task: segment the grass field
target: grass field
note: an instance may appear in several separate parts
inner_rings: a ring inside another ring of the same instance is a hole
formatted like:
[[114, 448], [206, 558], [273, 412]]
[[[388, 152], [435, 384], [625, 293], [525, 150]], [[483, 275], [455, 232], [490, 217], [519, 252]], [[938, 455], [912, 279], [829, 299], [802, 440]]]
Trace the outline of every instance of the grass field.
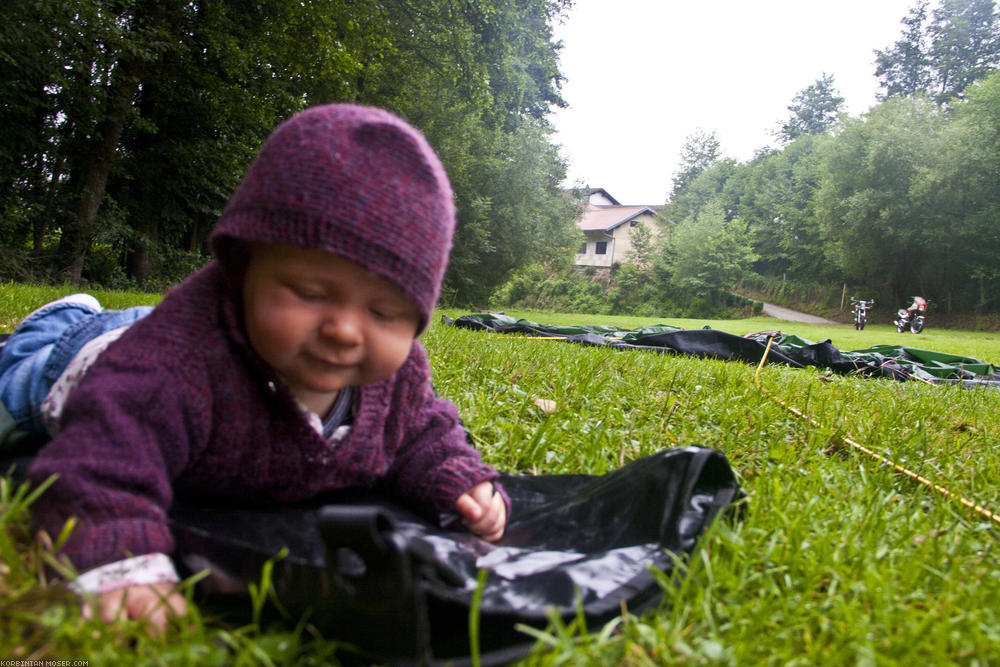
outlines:
[[[755, 367], [746, 364], [594, 348], [458, 329], [435, 323], [422, 338], [434, 364], [436, 390], [456, 403], [484, 457], [500, 469], [533, 473], [604, 472], [662, 448], [696, 443], [725, 452], [749, 496], [741, 522], [716, 524], [703, 539], [679, 588], [667, 588], [661, 608], [621, 620], [614, 634], [595, 628], [553, 631], [522, 664], [733, 665], [1000, 665], [1000, 525], [959, 499], [1000, 514], [1000, 391], [825, 375], [822, 371], [767, 365], [755, 383]], [[337, 645], [314, 636], [308, 627], [228, 627], [195, 614], [191, 625], [173, 629], [170, 641], [148, 637], [134, 622], [108, 627], [82, 619], [62, 589], [38, 585], [40, 551], [26, 535], [25, 500], [6, 482], [0, 497], [0, 658], [90, 659], [92, 664], [332, 664]], [[815, 341], [829, 339], [842, 350], [862, 349], [878, 343], [900, 343], [1000, 363], [1000, 335], [929, 329], [917, 337], [879, 324], [858, 333], [846, 325], [802, 325], [761, 318], [727, 322], [507, 312], [539, 322], [556, 324], [609, 323], [629, 328], [660, 322], [688, 328], [710, 326], [737, 334], [775, 328]], [[0, 285], [0, 326], [8, 328], [39, 303], [13, 285]], [[911, 479], [851, 443], [939, 485], [937, 489]], [[537, 398], [553, 402], [554, 409], [539, 408]], [[465, 311], [443, 311], [452, 318]]]

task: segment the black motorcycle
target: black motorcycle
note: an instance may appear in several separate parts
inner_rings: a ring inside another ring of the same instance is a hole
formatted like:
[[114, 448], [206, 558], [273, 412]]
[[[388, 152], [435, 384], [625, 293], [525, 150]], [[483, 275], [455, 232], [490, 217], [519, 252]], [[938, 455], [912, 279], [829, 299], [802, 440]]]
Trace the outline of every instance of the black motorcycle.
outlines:
[[863, 330], [866, 325], [868, 317], [868, 312], [874, 305], [874, 300], [857, 300], [852, 297], [851, 304], [853, 307], [853, 319], [856, 330]]
[[915, 334], [921, 333], [925, 325], [925, 319], [928, 306], [928, 300], [922, 299], [917, 301], [918, 297], [910, 297], [916, 304], [916, 308], [912, 310], [902, 308], [897, 311], [897, 319], [893, 322], [897, 327], [898, 332], [902, 333], [908, 330]]

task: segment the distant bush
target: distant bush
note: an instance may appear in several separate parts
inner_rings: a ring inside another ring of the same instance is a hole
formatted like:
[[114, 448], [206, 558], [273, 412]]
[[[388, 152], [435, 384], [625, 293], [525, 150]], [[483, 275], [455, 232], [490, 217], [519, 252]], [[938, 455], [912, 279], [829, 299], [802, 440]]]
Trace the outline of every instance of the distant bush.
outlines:
[[591, 266], [582, 271], [572, 267], [557, 270], [547, 269], [541, 265], [528, 266], [514, 273], [511, 278], [497, 289], [490, 300], [490, 307], [497, 308], [541, 309], [550, 311], [618, 315], [731, 318], [752, 316], [761, 312], [762, 304], [728, 292], [698, 293], [678, 288], [670, 282], [670, 272], [661, 265], [644, 270], [629, 262], [615, 264], [609, 273], [600, 273]]

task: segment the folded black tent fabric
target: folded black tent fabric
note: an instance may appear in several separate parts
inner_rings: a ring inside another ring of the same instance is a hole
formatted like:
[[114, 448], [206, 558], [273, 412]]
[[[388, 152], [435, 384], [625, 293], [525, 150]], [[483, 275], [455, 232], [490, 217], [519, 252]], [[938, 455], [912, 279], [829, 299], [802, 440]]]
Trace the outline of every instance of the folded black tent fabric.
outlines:
[[[393, 500], [369, 491], [346, 491], [304, 504], [269, 507], [219, 506], [179, 497], [169, 513], [176, 544], [174, 558], [184, 573], [208, 572], [196, 585], [203, 608], [244, 624], [251, 617], [250, 584], [260, 583], [264, 567], [272, 560], [270, 585], [291, 624], [305, 617], [327, 637], [351, 644], [360, 651], [359, 663], [375, 660], [396, 665], [471, 665], [470, 613], [479, 613], [478, 651], [482, 665], [502, 665], [528, 653], [534, 639], [516, 626], [547, 627], [553, 615], [567, 621], [582, 613], [592, 631], [620, 614], [623, 607], [636, 613], [660, 602], [664, 586], [680, 575], [676, 565], [689, 557], [703, 532], [720, 513], [737, 512], [744, 494], [724, 454], [708, 447], [684, 447], [661, 451], [602, 475], [571, 474], [530, 476], [506, 474], [500, 478], [512, 501], [512, 513], [503, 540], [491, 544], [466, 532], [457, 521], [445, 528], [421, 518]], [[31, 459], [32, 450], [14, 427], [0, 436], [0, 468], [20, 482]], [[0, 403], [0, 425], [6, 412]], [[479, 571], [487, 573], [480, 587]]]
[[[958, 383], [966, 387], [1000, 387], [1000, 371], [992, 364], [973, 358], [897, 345], [880, 345], [858, 351], [841, 351], [828, 340], [813, 342], [778, 330], [740, 336], [713, 329], [682, 329], [662, 324], [627, 330], [604, 325], [548, 325], [492, 313], [476, 313], [454, 319], [443, 318], [444, 322], [459, 327], [503, 333], [518, 333], [549, 338], [561, 338], [568, 342], [621, 349], [636, 349], [758, 364], [765, 354], [767, 363], [779, 363], [798, 368], [809, 366], [829, 369], [837, 373], [906, 380], [917, 379], [938, 384]], [[766, 350], [769, 339], [772, 347]]]
[[[581, 612], [593, 629], [621, 614], [622, 606], [635, 613], [658, 603], [678, 563], [691, 554], [699, 537], [716, 516], [744, 496], [723, 454], [708, 448], [690, 447], [661, 451], [601, 476], [579, 474], [530, 476], [504, 475], [501, 480], [512, 499], [512, 516], [503, 540], [488, 544], [457, 526], [451, 529], [437, 527], [390, 500], [367, 494], [341, 494], [308, 506], [255, 509], [180, 503], [170, 513], [179, 562], [191, 572], [208, 569], [209, 575], [199, 583], [207, 606], [247, 611], [246, 585], [259, 580], [262, 566], [283, 547], [288, 554], [274, 563], [271, 582], [281, 604], [294, 619], [304, 613], [326, 636], [350, 642], [375, 659], [396, 664], [470, 664], [469, 611], [478, 609], [480, 663], [501, 665], [527, 653], [534, 640], [515, 626], [547, 627], [553, 614], [567, 621]], [[479, 570], [485, 570], [480, 604], [474, 605]]]

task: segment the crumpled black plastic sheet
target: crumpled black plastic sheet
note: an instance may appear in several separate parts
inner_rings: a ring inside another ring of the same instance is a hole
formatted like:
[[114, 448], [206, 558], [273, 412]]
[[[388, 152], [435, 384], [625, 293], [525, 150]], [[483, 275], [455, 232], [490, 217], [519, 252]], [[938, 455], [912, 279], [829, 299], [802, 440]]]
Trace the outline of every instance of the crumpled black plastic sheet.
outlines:
[[512, 499], [512, 515], [504, 538], [491, 544], [466, 532], [460, 525], [445, 529], [384, 498], [368, 493], [338, 495], [308, 506], [251, 509], [178, 503], [171, 513], [178, 560], [189, 572], [210, 570], [199, 586], [208, 607], [248, 612], [247, 584], [260, 581], [262, 564], [284, 547], [288, 556], [275, 561], [271, 583], [292, 620], [304, 613], [325, 635], [357, 646], [369, 657], [394, 664], [470, 664], [469, 617], [481, 569], [487, 572], [481, 588], [479, 648], [482, 664], [503, 664], [526, 654], [534, 639], [514, 626], [521, 623], [544, 630], [553, 613], [567, 621], [583, 611], [592, 632], [627, 609], [635, 613], [658, 603], [664, 590], [654, 570], [669, 582], [679, 560], [687, 559], [710, 522], [744, 496], [724, 454], [710, 448], [686, 447], [661, 451], [603, 475], [503, 475], [501, 480]]
[[[965, 388], [982, 387], [1000, 388], [1000, 373], [992, 364], [976, 359], [900, 345], [879, 345], [865, 350], [843, 351], [832, 344], [830, 338], [816, 343], [777, 330], [741, 336], [714, 329], [682, 329], [668, 325], [656, 325], [633, 330], [622, 330], [604, 325], [547, 325], [491, 313], [476, 313], [455, 319], [443, 318], [444, 322], [458, 327], [502, 333], [518, 333], [547, 338], [559, 338], [571, 343], [619, 349], [632, 349], [758, 364], [766, 355], [766, 363], [784, 364], [795, 368], [816, 367], [829, 369], [837, 373], [904, 381], [914, 379], [937, 384], [959, 384]], [[771, 339], [771, 349], [766, 348]]]

